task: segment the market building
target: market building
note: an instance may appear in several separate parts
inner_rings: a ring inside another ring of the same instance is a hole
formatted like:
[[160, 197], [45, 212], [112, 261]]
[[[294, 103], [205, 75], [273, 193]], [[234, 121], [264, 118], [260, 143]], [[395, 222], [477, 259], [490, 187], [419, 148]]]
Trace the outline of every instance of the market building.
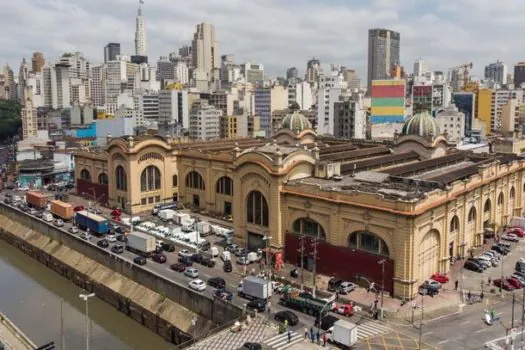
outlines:
[[135, 213], [152, 209], [156, 204], [176, 201], [203, 214], [232, 217], [236, 244], [252, 249], [266, 246], [268, 236], [272, 250], [282, 253], [286, 262], [312, 269], [315, 262], [317, 272], [350, 280], [384, 281], [385, 290], [398, 297], [410, 297], [417, 294], [419, 285], [434, 272], [448, 272], [452, 257], [466, 257], [471, 248], [483, 244], [485, 228], [494, 228], [509, 222], [511, 216], [523, 214], [525, 183], [525, 164], [518, 156], [511, 154], [475, 154], [451, 148], [436, 122], [427, 112], [411, 118], [393, 142], [384, 143], [361, 141], [351, 142], [320, 138], [311, 130], [305, 117], [295, 113], [283, 119], [283, 125], [293, 125], [292, 129], [282, 129], [271, 139], [247, 139], [186, 143], [180, 143], [168, 137], [122, 138], [110, 139], [104, 152], [81, 152], [76, 155], [77, 190], [82, 193], [107, 193], [107, 203]]

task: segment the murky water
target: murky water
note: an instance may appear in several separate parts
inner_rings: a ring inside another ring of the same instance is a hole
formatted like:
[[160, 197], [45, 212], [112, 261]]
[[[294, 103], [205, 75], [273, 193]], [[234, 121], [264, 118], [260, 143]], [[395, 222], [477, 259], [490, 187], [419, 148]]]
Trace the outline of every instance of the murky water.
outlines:
[[[52, 341], [61, 349], [62, 339], [65, 338], [65, 349], [84, 349], [86, 345], [86, 329], [85, 302], [79, 298], [81, 288], [47, 268], [32, 258], [24, 254], [0, 239], [0, 310], [5, 314], [39, 346]], [[113, 350], [134, 349], [171, 349], [175, 347], [155, 334], [118, 311], [112, 306], [97, 298], [90, 298], [89, 303], [89, 315], [91, 327], [90, 344], [90, 349], [109, 349]]]

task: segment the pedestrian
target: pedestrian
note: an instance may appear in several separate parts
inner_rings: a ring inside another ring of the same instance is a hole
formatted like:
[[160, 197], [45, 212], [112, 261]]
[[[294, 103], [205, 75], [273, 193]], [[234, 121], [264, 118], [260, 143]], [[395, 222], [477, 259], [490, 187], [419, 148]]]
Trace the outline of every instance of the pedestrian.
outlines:
[[335, 295], [336, 297], [336, 301], [339, 301], [339, 291], [336, 291]]
[[482, 300], [483, 302], [484, 295], [483, 290], [480, 295], [481, 302]]
[[307, 328], [305, 325], [304, 332], [304, 339], [306, 340], [308, 337], [308, 333], [309, 333]]
[[317, 331], [317, 335], [316, 336], [317, 340], [317, 344], [320, 345], [320, 339], [321, 341], [320, 337], [321, 337], [320, 333], [320, 329], [318, 327]]
[[271, 301], [268, 301], [267, 306], [267, 311], [269, 315], [271, 312]]
[[455, 290], [458, 290], [458, 286], [459, 282], [457, 279], [454, 284], [455, 288]]
[[327, 346], [326, 345], [327, 338], [326, 333], [327, 332], [323, 333], [323, 338], [322, 336], [323, 342], [323, 347]]
[[490, 286], [492, 282], [491, 276], [489, 276], [488, 279], [488, 285]]
[[470, 301], [472, 295], [470, 289], [467, 294], [467, 300]]
[[315, 337], [314, 332], [313, 325], [310, 330], [310, 334], [311, 336], [310, 338], [312, 343], [313, 343], [315, 339], [313, 338]]
[[288, 330], [288, 341], [290, 344], [291, 340], [291, 332], [292, 331]]

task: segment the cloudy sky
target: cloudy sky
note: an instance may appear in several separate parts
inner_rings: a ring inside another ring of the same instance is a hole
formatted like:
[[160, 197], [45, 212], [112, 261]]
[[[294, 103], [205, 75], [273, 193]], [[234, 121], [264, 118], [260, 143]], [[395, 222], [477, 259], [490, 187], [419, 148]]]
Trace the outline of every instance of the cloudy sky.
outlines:
[[[411, 73], [415, 57], [422, 57], [433, 70], [445, 70], [468, 60], [474, 62], [474, 74], [481, 75], [485, 64], [501, 59], [511, 67], [518, 61], [525, 59], [525, 53], [521, 53], [525, 0], [247, 0], [144, 0], [144, 5], [150, 61], [155, 61], [157, 57], [177, 50], [182, 44], [190, 43], [196, 23], [207, 22], [214, 24], [220, 45], [220, 54], [233, 53], [238, 63], [249, 60], [262, 63], [270, 76], [284, 75], [286, 67], [296, 66], [303, 75], [306, 62], [312, 56], [319, 58], [323, 64], [336, 63], [356, 68], [362, 77], [366, 77], [367, 30], [376, 26], [401, 31], [401, 62]], [[98, 63], [103, 60], [103, 46], [108, 42], [121, 42], [123, 53], [132, 53], [138, 0], [2, 0], [0, 11], [0, 35], [1, 58], [17, 69], [22, 57], [30, 58], [32, 51], [42, 51], [48, 59], [56, 60], [62, 52], [80, 50], [91, 62]]]

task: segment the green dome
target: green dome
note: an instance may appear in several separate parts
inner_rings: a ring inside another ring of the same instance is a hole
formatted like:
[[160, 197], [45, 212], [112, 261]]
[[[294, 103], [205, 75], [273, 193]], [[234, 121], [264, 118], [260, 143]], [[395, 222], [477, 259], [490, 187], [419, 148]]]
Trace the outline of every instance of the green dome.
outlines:
[[434, 138], [440, 134], [439, 127], [435, 119], [431, 115], [428, 111], [425, 111], [415, 115], [406, 121], [402, 129], [401, 135], [416, 135], [420, 136], [424, 138]]
[[310, 121], [302, 114], [295, 110], [293, 113], [286, 116], [283, 120], [281, 128], [290, 130], [296, 132], [301, 132], [304, 130], [313, 128]]

